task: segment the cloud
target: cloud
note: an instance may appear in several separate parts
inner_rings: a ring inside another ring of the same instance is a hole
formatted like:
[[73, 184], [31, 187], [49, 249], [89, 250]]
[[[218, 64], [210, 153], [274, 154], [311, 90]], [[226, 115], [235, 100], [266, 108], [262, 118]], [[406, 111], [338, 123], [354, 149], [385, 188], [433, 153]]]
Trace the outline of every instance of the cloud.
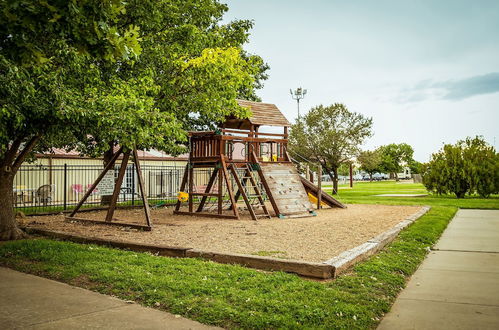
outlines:
[[400, 92], [396, 99], [397, 102], [402, 103], [411, 103], [423, 101], [429, 99], [439, 99], [456, 101], [468, 98], [474, 96], [499, 92], [499, 72], [493, 72], [484, 75], [480, 75], [458, 80], [437, 81], [427, 80], [422, 81], [410, 88], [406, 88]]

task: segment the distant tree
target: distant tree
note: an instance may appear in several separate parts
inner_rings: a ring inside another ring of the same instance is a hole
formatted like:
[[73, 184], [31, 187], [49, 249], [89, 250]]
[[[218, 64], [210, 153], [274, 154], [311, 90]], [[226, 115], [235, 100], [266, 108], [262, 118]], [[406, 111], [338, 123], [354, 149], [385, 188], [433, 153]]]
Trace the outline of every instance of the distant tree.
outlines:
[[304, 116], [298, 119], [295, 125], [292, 126], [289, 141], [291, 151], [311, 160], [317, 162], [321, 163], [323, 170], [330, 176], [333, 183], [334, 192], [338, 190], [338, 170], [341, 164], [347, 163], [358, 154], [360, 145], [364, 142], [366, 138], [372, 136], [372, 118], [365, 117], [358, 113], [350, 112], [344, 104], [336, 103], [327, 107], [322, 105], [313, 108]]
[[381, 158], [381, 154], [380, 150], [376, 149], [377, 150], [369, 151], [370, 150], [360, 152], [356, 160], [360, 163], [360, 169], [368, 173], [370, 177], [370, 181], [372, 181], [374, 173], [380, 172]]
[[408, 166], [410, 169], [412, 174], [421, 174], [422, 170], [423, 163], [422, 165], [422, 163], [415, 160], [413, 160], [409, 162]]
[[398, 173], [402, 170], [404, 165], [410, 164], [413, 160], [413, 148], [409, 145], [405, 143], [399, 144], [390, 144], [385, 146], [381, 146], [379, 149], [381, 156], [381, 160], [380, 169], [384, 172], [392, 174], [398, 182]]
[[432, 191], [438, 194], [446, 194], [451, 193], [455, 194], [457, 198], [464, 198], [467, 193], [472, 194], [476, 193], [483, 197], [488, 197], [492, 194], [499, 192], [499, 156], [493, 147], [489, 145], [480, 137], [476, 137], [460, 141], [453, 145], [447, 144], [438, 152], [433, 154], [429, 163], [423, 166], [423, 183], [429, 191]]

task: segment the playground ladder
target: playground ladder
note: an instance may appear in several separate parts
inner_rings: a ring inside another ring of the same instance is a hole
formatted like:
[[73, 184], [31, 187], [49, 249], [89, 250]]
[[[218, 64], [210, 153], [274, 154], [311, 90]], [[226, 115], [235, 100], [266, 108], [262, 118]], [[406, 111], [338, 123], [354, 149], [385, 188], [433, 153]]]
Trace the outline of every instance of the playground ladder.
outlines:
[[[251, 166], [247, 163], [244, 168], [244, 176], [240, 177], [234, 165], [230, 166], [230, 169], [233, 175], [235, 181], [238, 187], [238, 190], [235, 196], [236, 203], [240, 196], [242, 196], [245, 202], [253, 220], [257, 220], [259, 218], [272, 218], [265, 204], [261, 191], [256, 182], [253, 176]], [[260, 208], [263, 210], [263, 214], [257, 214], [255, 211], [256, 208]], [[252, 189], [255, 193], [250, 193]]]

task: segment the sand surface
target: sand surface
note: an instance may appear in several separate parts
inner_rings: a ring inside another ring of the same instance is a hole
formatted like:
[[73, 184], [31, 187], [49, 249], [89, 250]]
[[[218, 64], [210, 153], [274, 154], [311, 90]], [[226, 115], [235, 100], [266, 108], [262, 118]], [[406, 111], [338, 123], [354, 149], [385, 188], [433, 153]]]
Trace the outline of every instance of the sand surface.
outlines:
[[[325, 209], [317, 211], [318, 215], [314, 217], [283, 219], [276, 218], [253, 221], [247, 216], [242, 220], [219, 219], [200, 217], [173, 215], [173, 207], [152, 210], [153, 228], [151, 232], [138, 231], [134, 229], [96, 224], [87, 224], [65, 222], [63, 214], [48, 216], [37, 216], [18, 219], [22, 224], [32, 227], [50, 229], [69, 233], [94, 237], [199, 249], [207, 251], [272, 256], [281, 258], [319, 262], [325, 261], [374, 237], [391, 228], [401, 221], [420, 210], [418, 206], [352, 205], [345, 209]], [[130, 209], [126, 210], [116, 210], [115, 217], [130, 222], [145, 224], [143, 209]], [[105, 211], [94, 211], [92, 212], [79, 212], [76, 216], [89, 219], [104, 220]]]

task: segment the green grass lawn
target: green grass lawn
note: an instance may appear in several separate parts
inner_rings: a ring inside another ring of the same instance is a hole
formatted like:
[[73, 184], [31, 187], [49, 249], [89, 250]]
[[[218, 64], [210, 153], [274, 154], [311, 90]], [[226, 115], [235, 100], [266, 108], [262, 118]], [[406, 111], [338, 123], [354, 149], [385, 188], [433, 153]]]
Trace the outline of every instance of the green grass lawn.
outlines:
[[426, 191], [420, 184], [397, 184], [393, 182], [377, 182], [373, 183], [356, 183], [353, 189], [340, 191], [339, 200], [348, 203], [364, 203], [429, 205], [433, 208], [424, 216], [400, 233], [399, 237], [381, 252], [367, 260], [358, 264], [348, 273], [333, 281], [318, 282], [279, 272], [268, 273], [237, 266], [225, 265], [194, 259], [178, 259], [158, 257], [145, 253], [138, 253], [95, 246], [41, 239], [8, 242], [0, 245], [0, 264], [14, 269], [55, 279], [126, 299], [134, 300], [144, 305], [161, 309], [209, 324], [234, 328], [304, 328], [353, 329], [375, 328], [384, 313], [388, 311], [396, 296], [441, 234], [459, 207], [478, 208], [499, 208], [499, 196], [490, 199], [470, 198], [459, 200], [451, 197], [399, 198], [375, 197], [371, 195], [389, 193], [421, 193]]

